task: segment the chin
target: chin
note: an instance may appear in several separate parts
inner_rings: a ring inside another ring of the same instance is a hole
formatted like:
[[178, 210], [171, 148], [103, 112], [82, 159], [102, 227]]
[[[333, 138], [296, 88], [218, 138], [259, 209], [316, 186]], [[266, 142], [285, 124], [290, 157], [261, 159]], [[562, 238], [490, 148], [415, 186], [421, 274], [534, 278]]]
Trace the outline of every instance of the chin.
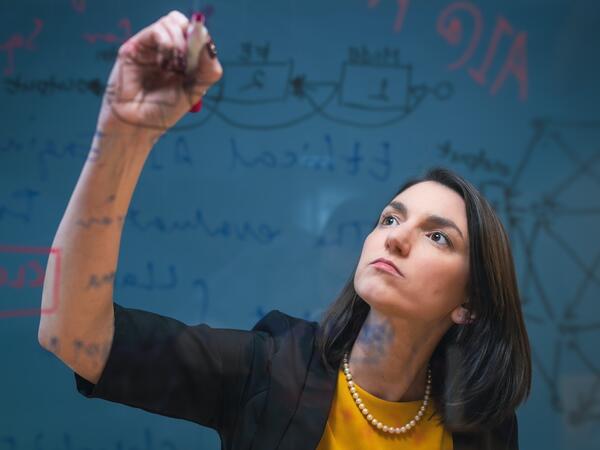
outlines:
[[390, 297], [390, 293], [385, 291], [384, 289], [373, 289], [365, 291], [366, 290], [357, 291], [357, 294], [370, 306], [376, 309], [380, 310], [383, 308], [388, 309], [391, 307], [398, 307], [398, 296]]
[[368, 304], [384, 301], [387, 303], [397, 302], [401, 294], [398, 290], [398, 287], [384, 279], [367, 276], [366, 277], [355, 280], [354, 287], [358, 295], [365, 300]]
[[358, 286], [359, 290], [355, 288], [358, 295], [372, 308], [386, 315], [395, 316], [400, 316], [405, 317], [409, 315], [410, 305], [407, 305], [404, 297], [397, 292], [392, 293], [390, 287], [380, 286]]

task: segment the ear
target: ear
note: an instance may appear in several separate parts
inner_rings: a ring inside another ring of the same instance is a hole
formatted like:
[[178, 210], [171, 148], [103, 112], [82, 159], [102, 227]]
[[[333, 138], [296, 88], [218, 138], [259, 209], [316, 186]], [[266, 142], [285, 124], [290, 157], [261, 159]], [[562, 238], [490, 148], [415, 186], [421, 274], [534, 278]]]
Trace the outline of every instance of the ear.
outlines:
[[471, 314], [467, 307], [468, 303], [463, 303], [462, 305], [458, 306], [452, 311], [451, 316], [452, 320], [457, 324], [464, 325], [472, 323], [476, 317], [475, 314]]

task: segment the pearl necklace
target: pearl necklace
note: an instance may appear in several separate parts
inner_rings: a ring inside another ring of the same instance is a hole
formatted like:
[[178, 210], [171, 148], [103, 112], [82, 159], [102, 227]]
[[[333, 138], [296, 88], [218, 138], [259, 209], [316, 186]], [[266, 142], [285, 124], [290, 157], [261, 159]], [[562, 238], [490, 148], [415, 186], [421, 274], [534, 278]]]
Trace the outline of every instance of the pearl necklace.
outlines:
[[431, 387], [431, 368], [428, 366], [427, 377], [427, 383], [424, 398], [421, 406], [416, 416], [402, 427], [396, 427], [385, 425], [373, 417], [365, 406], [357, 391], [355, 384], [352, 380], [352, 376], [349, 367], [348, 352], [346, 352], [343, 357], [344, 367], [344, 371], [348, 387], [356, 404], [363, 415], [369, 423], [378, 429], [391, 434], [404, 434], [414, 427], [415, 427], [417, 422], [421, 419], [428, 405]]

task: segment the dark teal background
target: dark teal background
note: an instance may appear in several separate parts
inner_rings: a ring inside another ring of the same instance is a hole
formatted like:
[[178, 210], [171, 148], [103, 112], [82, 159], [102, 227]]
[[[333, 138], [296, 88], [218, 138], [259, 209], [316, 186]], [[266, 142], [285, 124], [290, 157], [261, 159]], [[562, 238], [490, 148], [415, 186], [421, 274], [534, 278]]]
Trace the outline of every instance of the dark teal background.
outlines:
[[[402, 182], [434, 165], [447, 165], [478, 186], [494, 204], [510, 234], [533, 352], [534, 374], [532, 398], [518, 411], [521, 449], [600, 449], [599, 261], [600, 99], [599, 79], [600, 3], [590, 0], [425, 1], [216, 1], [202, 4], [224, 68], [224, 78], [209, 91], [202, 113], [187, 116], [156, 145], [141, 176], [124, 229], [114, 297], [121, 304], [162, 313], [190, 323], [207, 322], [210, 326], [248, 329], [271, 308], [314, 321], [335, 297], [358, 261], [362, 242], [381, 209]], [[76, 392], [71, 371], [37, 344], [41, 287], [34, 280], [46, 264], [48, 249], [89, 151], [102, 91], [120, 41], [175, 8], [189, 14], [195, 6], [189, 1], [26, 1], [0, 3], [0, 267], [8, 278], [0, 278], [0, 450], [207, 449], [220, 447], [217, 434], [197, 425], [98, 400], [87, 400]], [[528, 77], [520, 83], [512, 72], [494, 90], [494, 85], [517, 42], [524, 44], [514, 61]], [[458, 68], [449, 67], [465, 53], [479, 23], [482, 30], [471, 57]], [[472, 74], [491, 52], [485, 79], [477, 81]], [[495, 30], [504, 30], [491, 53]], [[438, 22], [449, 12], [442, 36]], [[27, 281], [19, 287], [19, 268]]]

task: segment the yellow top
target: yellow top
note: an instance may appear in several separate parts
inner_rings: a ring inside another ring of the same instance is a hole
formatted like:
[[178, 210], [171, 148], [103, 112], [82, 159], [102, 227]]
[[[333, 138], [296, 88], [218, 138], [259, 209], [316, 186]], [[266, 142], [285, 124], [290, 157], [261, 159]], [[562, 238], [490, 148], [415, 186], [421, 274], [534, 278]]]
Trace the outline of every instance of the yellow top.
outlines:
[[[324, 433], [316, 450], [339, 450], [354, 449], [383, 450], [388, 449], [399, 450], [404, 449], [453, 450], [452, 434], [437, 422], [439, 415], [432, 415], [432, 401], [428, 404], [427, 409], [415, 428], [404, 434], [390, 434], [377, 429], [367, 421], [357, 406], [349, 390], [343, 371], [339, 369], [337, 385]], [[385, 425], [402, 426], [411, 420], [418, 412], [422, 404], [422, 400], [406, 402], [397, 402], [387, 401], [374, 396], [363, 389], [355, 383], [356, 389], [368, 410], [372, 415]]]

